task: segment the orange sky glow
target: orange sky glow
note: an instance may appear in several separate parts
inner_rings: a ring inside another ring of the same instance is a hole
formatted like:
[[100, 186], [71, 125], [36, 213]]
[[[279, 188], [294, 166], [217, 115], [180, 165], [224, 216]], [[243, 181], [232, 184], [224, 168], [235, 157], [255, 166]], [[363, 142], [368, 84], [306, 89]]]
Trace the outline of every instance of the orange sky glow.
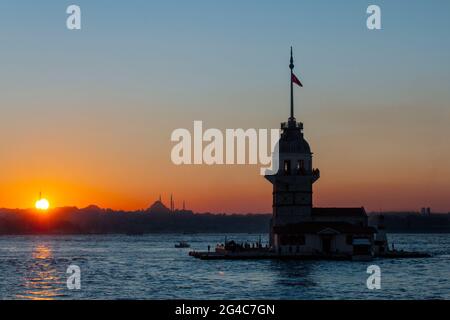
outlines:
[[279, 127], [289, 117], [290, 93], [289, 47], [294, 47], [295, 72], [305, 87], [295, 89], [295, 117], [304, 124], [304, 133], [313, 153], [313, 166], [320, 169], [321, 176], [313, 188], [315, 206], [364, 206], [367, 211], [414, 210], [429, 207], [435, 212], [450, 212], [450, 63], [450, 47], [448, 43], [448, 10], [419, 1], [406, 13], [402, 2], [385, 2], [386, 22], [381, 31], [368, 30], [365, 23], [365, 9], [359, 5], [328, 2], [326, 8], [318, 2], [292, 2], [287, 7], [274, 2], [256, 6], [251, 4], [221, 2], [220, 6], [186, 3], [173, 4], [142, 2], [133, 6], [116, 4], [107, 15], [102, 5], [90, 0], [82, 6], [90, 18], [80, 32], [66, 30], [60, 7], [47, 3], [38, 16], [24, 4], [7, 5], [0, 30], [2, 70], [0, 77], [0, 208], [33, 208], [41, 191], [52, 207], [97, 205], [104, 208], [135, 210], [148, 208], [160, 195], [168, 205], [171, 192], [179, 209], [186, 200], [186, 207], [197, 212], [268, 213], [272, 211], [272, 185], [259, 174], [260, 165], [174, 165], [171, 160], [171, 132], [179, 127], [192, 130], [193, 120], [202, 120], [205, 128], [231, 129], [240, 128], [270, 129]]

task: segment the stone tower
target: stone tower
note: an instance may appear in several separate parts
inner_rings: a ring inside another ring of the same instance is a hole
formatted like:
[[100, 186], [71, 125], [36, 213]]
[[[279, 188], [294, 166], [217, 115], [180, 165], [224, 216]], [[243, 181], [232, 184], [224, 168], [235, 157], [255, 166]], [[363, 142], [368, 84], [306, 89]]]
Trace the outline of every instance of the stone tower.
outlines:
[[273, 208], [272, 227], [311, 220], [312, 206], [312, 184], [319, 179], [320, 173], [318, 169], [313, 169], [312, 160], [312, 153], [309, 145], [303, 135], [303, 123], [297, 122], [294, 116], [293, 89], [293, 83], [301, 84], [293, 73], [294, 64], [293, 66], [292, 47], [291, 50], [290, 66], [291, 72], [291, 114], [287, 123], [281, 123], [281, 135], [278, 144], [278, 161], [279, 167], [277, 172], [272, 175], [267, 175], [264, 177], [273, 184]]

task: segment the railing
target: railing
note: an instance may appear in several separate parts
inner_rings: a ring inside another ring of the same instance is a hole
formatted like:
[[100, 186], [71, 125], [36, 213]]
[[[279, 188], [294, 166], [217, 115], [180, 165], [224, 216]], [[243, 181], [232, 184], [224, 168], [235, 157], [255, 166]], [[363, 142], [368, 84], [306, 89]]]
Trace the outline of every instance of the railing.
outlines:
[[286, 129], [290, 127], [298, 128], [303, 129], [303, 123], [299, 122], [294, 122], [292, 123], [295, 125], [290, 124], [293, 122], [282, 122], [284, 123], [281, 123], [281, 129]]
[[320, 170], [316, 168], [317, 169], [313, 169], [312, 172], [313, 177], [314, 181], [318, 180], [320, 177]]

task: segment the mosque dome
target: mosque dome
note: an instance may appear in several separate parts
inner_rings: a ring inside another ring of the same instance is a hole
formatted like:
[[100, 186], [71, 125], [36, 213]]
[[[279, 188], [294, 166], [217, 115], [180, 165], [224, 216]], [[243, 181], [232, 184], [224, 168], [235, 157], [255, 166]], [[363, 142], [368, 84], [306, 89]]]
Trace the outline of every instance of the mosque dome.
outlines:
[[162, 200], [157, 200], [149, 207], [148, 211], [152, 213], [170, 213], [170, 209], [165, 206], [161, 201]]

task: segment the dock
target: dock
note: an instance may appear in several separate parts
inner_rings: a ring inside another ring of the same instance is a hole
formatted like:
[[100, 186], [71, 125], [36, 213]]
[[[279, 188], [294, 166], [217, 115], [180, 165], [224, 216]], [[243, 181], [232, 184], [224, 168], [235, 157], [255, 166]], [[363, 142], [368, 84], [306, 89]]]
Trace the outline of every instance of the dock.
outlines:
[[279, 254], [273, 251], [267, 250], [258, 252], [254, 251], [228, 252], [227, 253], [221, 252], [207, 252], [193, 251], [189, 252], [189, 255], [195, 258], [202, 260], [261, 260], [265, 259], [278, 260], [353, 260], [354, 257], [344, 254], [301, 254]]
[[428, 253], [422, 252], [392, 251], [376, 256], [359, 256], [344, 254], [325, 254], [321, 253], [313, 254], [279, 254], [270, 250], [248, 250], [250, 251], [228, 252], [216, 252], [194, 251], [189, 252], [189, 256], [202, 260], [261, 260], [265, 259], [278, 260], [319, 260], [342, 261], [347, 260], [352, 261], [369, 261], [377, 258], [386, 259], [413, 258], [428, 258], [432, 256]]

